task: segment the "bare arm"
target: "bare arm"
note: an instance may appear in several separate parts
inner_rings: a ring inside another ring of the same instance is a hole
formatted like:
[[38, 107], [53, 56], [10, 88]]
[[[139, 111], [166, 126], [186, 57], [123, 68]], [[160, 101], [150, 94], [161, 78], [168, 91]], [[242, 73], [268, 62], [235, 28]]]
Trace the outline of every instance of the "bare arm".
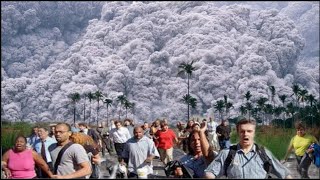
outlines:
[[35, 162], [50, 178], [54, 175], [53, 174], [50, 169], [46, 162], [44, 160], [36, 151], [32, 150], [32, 155]]
[[80, 167], [81, 168], [73, 173], [66, 175], [60, 176], [62, 175], [54, 175], [53, 178], [60, 179], [68, 179], [84, 177], [85, 176], [91, 174], [92, 171], [91, 170], [90, 166], [89, 161], [88, 161], [78, 164]]
[[284, 160], [287, 161], [288, 156], [292, 150], [293, 148], [293, 146], [290, 142], [290, 144], [285, 155]]
[[205, 132], [207, 129], [207, 123], [205, 122], [203, 122], [199, 132], [200, 136], [201, 149], [203, 154], [203, 155], [207, 161], [207, 165], [208, 164], [213, 160], [214, 156], [213, 152], [210, 147], [209, 144], [209, 143], [205, 134]]
[[9, 157], [9, 151], [8, 151], [4, 153], [2, 157], [1, 166], [2, 164], [2, 169], [4, 172], [6, 176], [6, 178], [10, 178], [11, 176], [11, 172], [8, 168], [7, 165]]

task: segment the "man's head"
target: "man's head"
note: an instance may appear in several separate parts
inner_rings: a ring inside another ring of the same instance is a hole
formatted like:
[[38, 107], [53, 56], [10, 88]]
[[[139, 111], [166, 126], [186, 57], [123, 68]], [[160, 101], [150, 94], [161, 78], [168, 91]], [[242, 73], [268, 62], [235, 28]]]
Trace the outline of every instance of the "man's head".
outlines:
[[32, 134], [38, 135], [38, 129], [39, 127], [38, 126], [34, 126], [32, 129]]
[[119, 128], [123, 126], [122, 125], [121, 121], [116, 121], [114, 122], [116, 129], [121, 129]]
[[69, 138], [71, 135], [72, 134], [70, 125], [66, 123], [59, 123], [56, 125], [55, 132], [55, 137], [58, 143], [60, 144], [65, 142], [69, 140]]
[[254, 120], [247, 119], [243, 119], [239, 121], [238, 121], [236, 125], [237, 132], [239, 136], [240, 140], [239, 144], [240, 142], [241, 147], [246, 146], [244, 147], [250, 146], [254, 143], [255, 131], [256, 125], [256, 121]]
[[47, 127], [43, 126], [40, 126], [38, 129], [38, 134], [41, 140], [45, 140], [48, 136], [49, 135], [49, 131]]
[[143, 129], [139, 126], [137, 127], [135, 127], [134, 130], [134, 137], [139, 140], [140, 139], [143, 137], [144, 133]]
[[87, 128], [87, 124], [85, 123], [80, 123], [78, 124], [80, 131], [82, 131]]
[[168, 126], [167, 122], [163, 120], [160, 122], [160, 124], [161, 130], [164, 131], [168, 130], [169, 127]]
[[143, 130], [145, 130], [149, 128], [149, 126], [148, 122], [144, 122], [143, 126]]
[[131, 121], [129, 120], [131, 119], [125, 119], [124, 122], [124, 126], [129, 126]]

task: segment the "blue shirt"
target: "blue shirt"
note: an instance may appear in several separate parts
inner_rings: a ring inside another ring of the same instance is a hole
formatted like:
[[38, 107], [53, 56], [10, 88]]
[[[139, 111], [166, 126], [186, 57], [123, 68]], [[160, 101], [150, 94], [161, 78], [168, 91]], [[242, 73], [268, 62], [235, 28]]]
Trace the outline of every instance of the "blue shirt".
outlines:
[[200, 178], [204, 177], [205, 173], [204, 171], [207, 167], [206, 161], [204, 157], [203, 156], [199, 157], [201, 158], [195, 159], [193, 155], [187, 154], [188, 155], [184, 155], [179, 161], [187, 167], [191, 169], [194, 173], [193, 177], [196, 178]]
[[[44, 142], [45, 146], [45, 150], [46, 154], [47, 163], [52, 162], [52, 159], [50, 153], [48, 149], [49, 146], [55, 143], [57, 143], [56, 140], [50, 137], [47, 137]], [[42, 142], [42, 140], [41, 139], [37, 139], [33, 148], [34, 148], [37, 153], [41, 154]]]
[[[238, 143], [236, 153], [234, 158], [229, 166], [227, 170], [227, 177], [233, 179], [262, 179], [266, 178], [267, 174], [263, 167], [263, 162], [256, 150], [255, 144], [250, 151], [246, 155], [241, 148], [240, 150], [240, 146]], [[230, 149], [222, 149], [217, 156], [206, 169], [205, 172], [209, 172], [213, 174], [217, 177], [225, 176], [224, 167], [224, 163], [226, 159]], [[283, 179], [289, 175], [290, 171], [275, 158], [273, 156], [271, 152], [265, 148], [266, 153], [272, 162], [273, 170], [269, 173]]]

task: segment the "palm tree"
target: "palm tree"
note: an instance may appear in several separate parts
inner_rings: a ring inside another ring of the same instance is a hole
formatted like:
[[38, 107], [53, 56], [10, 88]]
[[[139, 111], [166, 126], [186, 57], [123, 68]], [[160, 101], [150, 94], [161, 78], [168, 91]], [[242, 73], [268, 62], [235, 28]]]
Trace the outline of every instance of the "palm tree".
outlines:
[[225, 108], [224, 101], [223, 100], [219, 100], [219, 102], [218, 100], [214, 106], [216, 109], [217, 112], [218, 110], [220, 117], [220, 119], [223, 120], [223, 112], [222, 114], [223, 110], [224, 106]]
[[[279, 98], [283, 104], [282, 108], [283, 106], [283, 110], [285, 110], [285, 101], [287, 97], [287, 95], [279, 95]], [[285, 128], [285, 117], [283, 117], [283, 121], [284, 123], [283, 127]]]
[[[191, 107], [191, 108], [195, 109], [197, 105], [197, 99], [193, 97], [190, 95], [187, 94], [183, 96], [182, 101], [188, 105], [188, 109], [189, 107], [190, 105]], [[188, 111], [189, 113], [189, 110]]]
[[[275, 87], [273, 86], [269, 86], [269, 88], [271, 92], [271, 100], [273, 104], [273, 109], [275, 109], [275, 103], [274, 99], [275, 95]], [[273, 119], [274, 119], [274, 115], [272, 114]]]
[[107, 127], [109, 127], [109, 123], [108, 114], [108, 109], [111, 105], [113, 101], [110, 99], [107, 98], [102, 102], [106, 104], [107, 108]]
[[228, 99], [227, 95], [224, 95], [224, 101], [225, 107], [226, 117], [228, 117], [230, 109], [231, 108], [233, 107], [233, 104], [229, 102], [228, 103]]
[[298, 96], [299, 98], [299, 93], [301, 90], [299, 86], [300, 85], [295, 84], [292, 86], [293, 94], [291, 96], [295, 95], [296, 101], [296, 107], [298, 107], [298, 98], [299, 100]]
[[100, 109], [99, 103], [103, 96], [101, 91], [97, 90], [94, 95], [95, 95], [95, 99], [96, 99], [98, 103], [97, 110], [97, 114], [96, 121], [98, 127], [99, 119], [98, 121], [99, 115], [99, 107]]
[[[272, 105], [270, 104], [266, 104], [265, 107], [265, 113], [269, 114], [273, 114], [273, 112], [274, 110]], [[267, 120], [269, 126], [270, 123], [269, 120]]]
[[[258, 104], [259, 111], [263, 111], [265, 108], [265, 104], [268, 100], [268, 99], [264, 97], [260, 97], [257, 101], [257, 106]], [[265, 120], [265, 114], [263, 114], [263, 123]]]
[[241, 115], [244, 116], [246, 114], [247, 110], [244, 106], [241, 105], [240, 108]]
[[252, 103], [248, 102], [245, 104], [245, 106], [248, 111], [247, 110], [248, 114], [248, 119], [250, 119], [250, 113], [253, 108], [253, 107]]
[[[184, 62], [179, 65], [178, 68], [181, 70], [178, 73], [178, 75], [183, 74], [187, 74], [187, 95], [191, 95], [189, 93], [189, 80], [192, 74], [192, 73], [195, 69], [195, 67], [193, 65], [194, 61], [191, 61], [191, 63], [184, 63]], [[190, 117], [190, 115], [189, 102], [188, 104], [188, 121]]]
[[305, 107], [305, 101], [307, 97], [306, 96], [308, 95], [308, 91], [305, 89], [303, 89], [298, 92], [299, 96], [299, 100], [303, 103], [303, 107]]
[[252, 96], [250, 91], [246, 91], [248, 92], [245, 94], [245, 97], [247, 101], [248, 102]]
[[127, 100], [126, 100], [123, 105], [126, 110], [126, 119], [127, 117], [127, 113], [128, 109], [132, 108], [132, 103], [131, 103]]
[[122, 106], [127, 100], [125, 95], [119, 95], [117, 98], [117, 100], [120, 104], [119, 117], [119, 121], [121, 118], [121, 112]]
[[92, 109], [91, 104], [93, 99], [95, 99], [95, 97], [93, 93], [91, 92], [89, 92], [89, 93], [85, 95], [88, 97], [90, 105], [90, 112], [89, 110], [90, 113], [89, 118], [90, 116], [89, 123], [89, 125], [92, 120], [92, 115], [91, 117], [92, 112], [91, 114]]
[[84, 122], [85, 122], [86, 118], [85, 120], [86, 117], [86, 113], [85, 115], [86, 109], [86, 97], [87, 97], [85, 93], [84, 95], [82, 95], [84, 99], [84, 111], [83, 109]]
[[74, 109], [73, 107], [74, 119], [74, 123], [75, 125], [75, 121], [76, 117], [75, 119], [76, 113], [76, 104], [80, 99], [80, 94], [77, 92], [73, 93], [68, 96], [71, 98], [72, 102]]
[[314, 111], [312, 110], [316, 108], [313, 107], [314, 102], [315, 104], [316, 102], [315, 96], [314, 96], [311, 94], [306, 96], [306, 100], [309, 102], [311, 111], [312, 125], [313, 128], [313, 117], [314, 117], [312, 113]]

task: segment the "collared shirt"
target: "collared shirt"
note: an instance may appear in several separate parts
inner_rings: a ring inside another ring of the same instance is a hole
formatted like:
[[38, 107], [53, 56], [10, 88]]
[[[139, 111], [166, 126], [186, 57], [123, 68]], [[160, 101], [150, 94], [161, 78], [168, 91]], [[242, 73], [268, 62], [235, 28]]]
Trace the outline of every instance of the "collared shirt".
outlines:
[[127, 140], [131, 138], [131, 136], [128, 129], [125, 127], [120, 127], [119, 129], [115, 128], [111, 130], [110, 135], [111, 138], [113, 138], [113, 142], [116, 143], [126, 143]]
[[[56, 140], [50, 137], [47, 137], [44, 141], [45, 146], [45, 150], [46, 154], [47, 163], [52, 162], [52, 159], [50, 153], [48, 149], [49, 146], [57, 142], [56, 141]], [[39, 139], [37, 140], [36, 141], [34, 147], [35, 151], [39, 154], [41, 154], [42, 142], [42, 141], [43, 140]]]
[[[263, 167], [263, 162], [256, 150], [255, 144], [250, 151], [246, 155], [241, 148], [240, 150], [240, 146], [238, 143], [236, 153], [234, 158], [227, 170], [227, 178], [244, 179], [261, 179], [266, 178], [267, 173]], [[224, 149], [219, 152], [217, 157], [212, 161], [205, 171], [205, 172], [209, 172], [213, 174], [217, 177], [224, 176], [225, 173], [224, 166], [225, 161], [229, 152], [229, 149]], [[273, 156], [271, 152], [265, 148], [265, 152], [272, 161], [273, 169], [270, 173], [278, 177], [283, 179], [289, 175], [290, 171], [275, 158]]]
[[122, 156], [123, 158], [127, 158], [129, 159], [128, 166], [128, 171], [137, 174], [136, 170], [144, 165], [144, 161], [146, 160], [148, 156], [152, 155], [158, 157], [159, 157], [159, 153], [153, 141], [144, 135], [140, 140], [138, 140], [134, 137], [130, 138], [126, 143], [124, 148], [123, 149]]

